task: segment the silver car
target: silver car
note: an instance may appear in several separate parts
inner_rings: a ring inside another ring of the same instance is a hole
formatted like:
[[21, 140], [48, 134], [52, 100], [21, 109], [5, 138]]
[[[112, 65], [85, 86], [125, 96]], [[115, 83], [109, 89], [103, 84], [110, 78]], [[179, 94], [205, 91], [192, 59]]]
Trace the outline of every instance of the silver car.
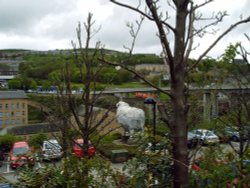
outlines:
[[43, 142], [42, 149], [42, 159], [45, 160], [60, 159], [62, 157], [62, 153], [63, 154], [61, 145], [59, 144], [57, 140], [53, 139], [49, 140], [47, 140]]
[[204, 129], [195, 129], [197, 130], [193, 130], [189, 132], [189, 137], [192, 136], [192, 139], [198, 140], [201, 144], [214, 144], [219, 142], [219, 137], [212, 131]]

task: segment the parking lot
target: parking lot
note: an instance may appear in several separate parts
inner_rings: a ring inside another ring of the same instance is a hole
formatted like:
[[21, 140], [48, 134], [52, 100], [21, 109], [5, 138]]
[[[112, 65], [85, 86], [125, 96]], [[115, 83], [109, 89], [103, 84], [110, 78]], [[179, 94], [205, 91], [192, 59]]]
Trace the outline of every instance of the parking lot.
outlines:
[[[2, 176], [11, 182], [16, 182], [18, 177], [19, 170], [17, 169], [13, 169], [10, 167], [8, 155], [6, 153], [5, 160], [6, 161], [3, 161], [2, 165], [0, 168], [0, 176]], [[44, 161], [40, 161], [38, 156], [35, 164], [34, 169], [39, 169], [44, 167], [47, 165], [60, 165], [60, 161], [55, 161], [57, 160], [45, 162]], [[224, 143], [219, 145], [223, 148], [223, 152], [228, 152], [232, 151], [232, 148], [227, 143]], [[119, 164], [116, 163], [111, 165], [113, 168], [119, 171], [121, 171], [121, 170], [124, 165], [123, 163], [119, 163]], [[204, 150], [208, 147], [204, 146], [203, 147], [202, 146], [197, 154], [196, 152], [196, 157], [201, 156], [204, 151]], [[230, 142], [237, 148], [239, 147], [239, 143], [237, 142]], [[196, 150], [194, 149], [192, 149], [190, 154]]]
[[[13, 169], [10, 167], [9, 158], [7, 154], [4, 161], [0, 161], [2, 162], [2, 166], [0, 168], [0, 176], [4, 177], [5, 178], [11, 182], [13, 182], [17, 181], [19, 170], [17, 169]], [[59, 165], [60, 163], [60, 161], [56, 161], [44, 162], [39, 161], [38, 157], [37, 159], [34, 167], [34, 169], [39, 169], [45, 167], [47, 165]]]

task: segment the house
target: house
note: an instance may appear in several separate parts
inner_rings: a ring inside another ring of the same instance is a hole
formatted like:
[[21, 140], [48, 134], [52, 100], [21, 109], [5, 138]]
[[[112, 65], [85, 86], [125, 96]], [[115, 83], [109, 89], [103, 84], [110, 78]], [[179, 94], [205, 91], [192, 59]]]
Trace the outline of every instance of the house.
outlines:
[[143, 73], [146, 78], [149, 78], [154, 76], [165, 75], [169, 75], [169, 67], [164, 64], [139, 64], [135, 66], [135, 70], [138, 72]]
[[28, 106], [27, 97], [24, 91], [0, 91], [0, 128], [3, 128], [11, 126], [27, 125], [28, 123]]

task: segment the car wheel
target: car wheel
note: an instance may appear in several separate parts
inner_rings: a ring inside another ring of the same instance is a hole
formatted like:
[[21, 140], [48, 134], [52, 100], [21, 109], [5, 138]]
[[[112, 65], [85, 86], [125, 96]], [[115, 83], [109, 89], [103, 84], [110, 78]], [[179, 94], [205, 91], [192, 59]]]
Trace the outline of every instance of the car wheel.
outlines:
[[232, 141], [237, 142], [238, 140], [239, 139], [235, 136], [233, 136], [232, 139]]
[[204, 144], [204, 141], [202, 139], [198, 139], [200, 140], [197, 140], [197, 145], [201, 145], [200, 146]]

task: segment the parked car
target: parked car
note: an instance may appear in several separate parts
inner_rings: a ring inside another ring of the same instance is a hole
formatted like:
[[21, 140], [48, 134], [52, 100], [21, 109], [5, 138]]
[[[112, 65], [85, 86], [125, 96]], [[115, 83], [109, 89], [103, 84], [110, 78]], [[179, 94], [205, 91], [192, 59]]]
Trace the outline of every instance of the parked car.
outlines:
[[5, 154], [4, 149], [3, 151], [1, 147], [0, 149], [0, 161], [4, 161], [5, 159]]
[[[78, 139], [74, 141], [73, 146], [73, 153], [78, 157], [82, 157], [84, 156], [83, 147], [83, 139]], [[95, 154], [95, 149], [93, 145], [92, 145], [90, 141], [89, 140], [88, 149], [88, 156], [91, 157]]]
[[10, 165], [12, 169], [16, 169], [18, 167], [22, 166], [26, 164], [30, 165], [34, 165], [35, 163], [35, 158], [27, 142], [25, 141], [19, 141], [21, 142], [16, 142], [14, 143], [12, 148], [10, 152], [9, 153]]
[[188, 132], [187, 139], [187, 145], [189, 149], [196, 147], [198, 143], [198, 139], [195, 134], [191, 133], [193, 132]]
[[5, 153], [1, 147], [0, 150], [0, 168], [3, 164], [3, 162], [5, 158]]
[[236, 142], [240, 141], [240, 136], [242, 136], [243, 141], [246, 141], [248, 138], [250, 131], [248, 134], [248, 129], [246, 128], [244, 128], [242, 132], [244, 134], [240, 135], [240, 133], [236, 127], [225, 127], [225, 128], [221, 130], [216, 132], [219, 137], [220, 141], [223, 142], [233, 141]]
[[242, 134], [242, 135], [240, 135], [240, 133], [236, 128], [230, 127], [226, 127], [224, 132], [225, 134], [229, 139], [229, 140], [236, 141], [234, 142], [240, 141], [240, 136], [243, 136], [242, 137], [243, 141], [247, 140], [248, 138], [248, 134], [249, 134], [247, 129], [243, 129]]
[[53, 139], [49, 140], [44, 141], [41, 149], [42, 151], [42, 158], [43, 160], [47, 160], [60, 159], [61, 158], [63, 154], [61, 145], [59, 144], [57, 140]]
[[219, 139], [217, 135], [212, 131], [204, 129], [195, 129], [197, 130], [193, 130], [189, 132], [189, 140], [193, 142], [197, 142], [203, 145], [212, 144], [218, 143], [219, 141]]
[[235, 141], [235, 142], [240, 140], [240, 135], [239, 131], [235, 131], [237, 130], [231, 127], [226, 127], [224, 130], [224, 134], [228, 139], [229, 140]]

